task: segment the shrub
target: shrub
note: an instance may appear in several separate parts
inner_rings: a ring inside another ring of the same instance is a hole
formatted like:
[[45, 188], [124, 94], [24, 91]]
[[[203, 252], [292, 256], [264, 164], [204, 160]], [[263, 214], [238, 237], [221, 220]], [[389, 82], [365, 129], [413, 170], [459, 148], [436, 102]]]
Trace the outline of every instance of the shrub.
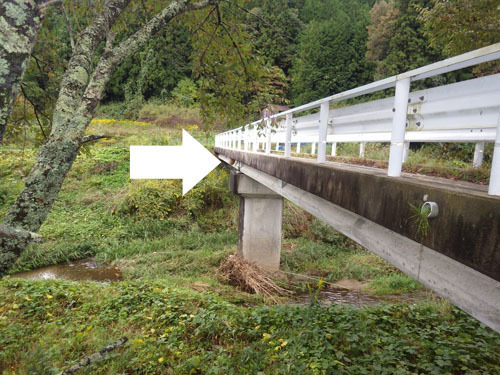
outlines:
[[125, 197], [119, 205], [116, 211], [118, 214], [134, 216], [139, 219], [149, 218], [163, 220], [179, 208], [180, 202], [182, 196], [180, 183], [167, 180], [148, 180], [146, 181], [134, 181], [129, 185], [129, 189]]
[[228, 228], [228, 222], [234, 225], [235, 219], [236, 198], [229, 190], [227, 185], [228, 173], [222, 169], [217, 169], [212, 172], [187, 194], [183, 196], [180, 181], [165, 180], [135, 181], [130, 185], [128, 191], [116, 209], [116, 213], [120, 215], [133, 216], [138, 220], [149, 219], [165, 220], [170, 217], [186, 217], [199, 224], [204, 231], [212, 231], [216, 229], [224, 229]]
[[199, 92], [198, 88], [194, 82], [188, 78], [185, 78], [181, 80], [173, 90], [171, 94], [175, 102], [184, 106], [188, 107], [192, 105], [197, 101], [199, 96]]

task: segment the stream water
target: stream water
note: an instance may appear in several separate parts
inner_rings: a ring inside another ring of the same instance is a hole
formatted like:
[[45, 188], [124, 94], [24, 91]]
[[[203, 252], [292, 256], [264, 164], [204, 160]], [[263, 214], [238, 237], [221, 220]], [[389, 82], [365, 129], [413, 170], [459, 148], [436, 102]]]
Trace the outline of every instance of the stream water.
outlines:
[[[80, 281], [84, 280], [103, 281], [107, 282], [122, 280], [122, 274], [119, 268], [114, 266], [99, 264], [95, 259], [85, 259], [58, 265], [53, 265], [11, 275], [14, 278], [20, 278], [36, 280], [51, 279], [56, 279]], [[398, 295], [390, 295], [378, 296], [362, 292], [358, 289], [354, 289], [337, 287], [331, 287], [318, 293], [318, 300], [323, 304], [345, 304], [357, 306], [369, 306], [379, 304], [384, 302], [389, 303], [414, 303], [427, 297], [427, 291], [422, 291]], [[309, 304], [311, 297], [307, 294], [296, 297], [292, 304]]]
[[[319, 302], [326, 305], [333, 304], [345, 304], [357, 306], [371, 306], [383, 303], [403, 303], [412, 304], [428, 297], [428, 291], [420, 291], [395, 295], [382, 295], [382, 296], [365, 293], [358, 290], [334, 287], [319, 292], [318, 297]], [[295, 303], [300, 304], [309, 304], [311, 297], [308, 295], [302, 295], [297, 298]]]
[[22, 278], [35, 280], [50, 279], [56, 279], [82, 281], [82, 280], [105, 281], [117, 281], [122, 279], [122, 273], [118, 267], [98, 264], [94, 259], [85, 259], [58, 265], [55, 265], [44, 267], [30, 271], [22, 272], [11, 275], [12, 278]]

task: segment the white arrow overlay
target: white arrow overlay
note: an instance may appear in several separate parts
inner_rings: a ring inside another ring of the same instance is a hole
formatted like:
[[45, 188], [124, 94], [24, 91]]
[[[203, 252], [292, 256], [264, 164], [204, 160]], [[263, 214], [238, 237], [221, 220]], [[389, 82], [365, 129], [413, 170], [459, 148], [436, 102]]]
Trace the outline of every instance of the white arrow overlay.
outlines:
[[183, 128], [182, 137], [182, 146], [130, 146], [130, 179], [183, 179], [183, 196], [191, 189], [221, 162], [214, 156], [202, 145], [187, 132]]

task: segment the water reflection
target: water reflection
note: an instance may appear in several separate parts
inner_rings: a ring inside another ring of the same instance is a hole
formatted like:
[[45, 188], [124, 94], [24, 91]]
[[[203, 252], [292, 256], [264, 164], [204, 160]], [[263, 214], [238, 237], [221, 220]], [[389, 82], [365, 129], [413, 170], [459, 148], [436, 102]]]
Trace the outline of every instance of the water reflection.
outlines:
[[63, 264], [44, 267], [30, 271], [22, 272], [12, 275], [13, 278], [22, 278], [36, 280], [44, 280], [48, 279], [67, 280], [82, 281], [82, 280], [105, 281], [116, 281], [122, 279], [122, 273], [118, 267], [98, 264], [94, 259], [86, 259]]
[[[406, 293], [398, 295], [381, 295], [381, 296], [369, 294], [356, 290], [340, 288], [330, 288], [327, 290], [321, 291], [318, 296], [319, 302], [326, 305], [333, 304], [345, 304], [357, 306], [372, 306], [383, 303], [407, 303], [409, 304], [416, 303], [428, 297], [428, 292], [424, 290], [410, 293]], [[309, 304], [311, 296], [307, 295], [303, 295], [298, 298], [298, 304]]]

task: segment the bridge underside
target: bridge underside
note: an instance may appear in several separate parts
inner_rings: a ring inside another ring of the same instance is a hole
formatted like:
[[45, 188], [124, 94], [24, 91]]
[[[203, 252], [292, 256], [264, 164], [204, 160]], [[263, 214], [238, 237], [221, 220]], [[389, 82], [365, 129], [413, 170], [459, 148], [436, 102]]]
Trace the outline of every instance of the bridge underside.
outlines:
[[[388, 177], [384, 171], [372, 168], [334, 163], [319, 164], [311, 160], [241, 152], [216, 147], [215, 151], [219, 157], [240, 171], [283, 197], [288, 199], [383, 258], [500, 333], [500, 198], [487, 195], [487, 189], [478, 185], [421, 176], [409, 175], [397, 178]], [[424, 237], [420, 232], [411, 205], [415, 206], [425, 201], [436, 202], [439, 208], [438, 216], [429, 220], [430, 232]]]

